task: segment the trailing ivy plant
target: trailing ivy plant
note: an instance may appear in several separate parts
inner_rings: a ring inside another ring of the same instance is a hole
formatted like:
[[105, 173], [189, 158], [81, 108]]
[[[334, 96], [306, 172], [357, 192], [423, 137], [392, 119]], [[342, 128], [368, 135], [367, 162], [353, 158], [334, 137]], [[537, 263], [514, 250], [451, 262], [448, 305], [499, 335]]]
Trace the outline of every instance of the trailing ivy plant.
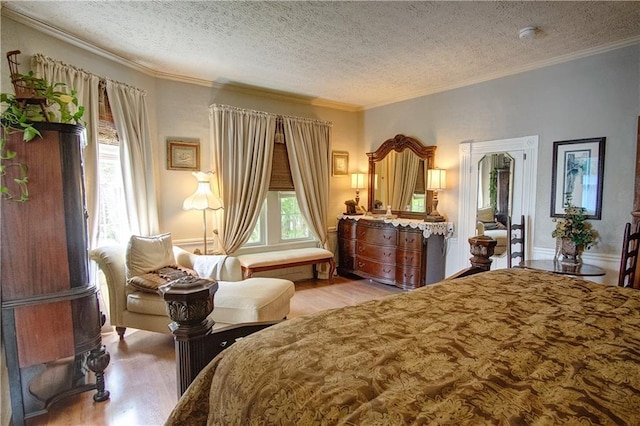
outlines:
[[[22, 202], [29, 200], [28, 185], [28, 166], [20, 161], [15, 151], [9, 150], [7, 146], [9, 135], [20, 131], [23, 135], [22, 141], [28, 142], [41, 135], [33, 123], [45, 121], [63, 123], [83, 124], [81, 120], [84, 113], [84, 106], [79, 106], [75, 90], [71, 90], [70, 94], [66, 92], [66, 85], [62, 83], [49, 84], [46, 80], [34, 76], [32, 71], [27, 74], [21, 74], [17, 77], [34, 90], [37, 97], [45, 99], [45, 111], [43, 112], [39, 104], [22, 103], [12, 94], [0, 93], [0, 103], [4, 109], [0, 115], [0, 119], [2, 127], [2, 135], [0, 139], [0, 195], [5, 199]], [[7, 171], [12, 168], [17, 168], [19, 171], [13, 179], [16, 189], [12, 191], [9, 187], [10, 183], [6, 182]], [[71, 112], [70, 105], [74, 105], [75, 113]]]

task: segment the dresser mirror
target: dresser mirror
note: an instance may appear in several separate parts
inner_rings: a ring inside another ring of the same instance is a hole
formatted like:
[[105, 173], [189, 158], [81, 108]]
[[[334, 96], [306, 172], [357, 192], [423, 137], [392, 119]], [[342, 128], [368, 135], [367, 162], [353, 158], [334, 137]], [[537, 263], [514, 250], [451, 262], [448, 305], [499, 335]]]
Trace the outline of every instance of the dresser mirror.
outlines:
[[393, 213], [400, 217], [424, 219], [430, 210], [433, 195], [431, 191], [426, 190], [426, 183], [427, 169], [434, 168], [435, 146], [424, 146], [421, 142], [414, 138], [398, 134], [394, 138], [386, 140], [375, 152], [367, 153], [369, 165], [368, 211], [374, 214], [385, 214], [389, 205]]

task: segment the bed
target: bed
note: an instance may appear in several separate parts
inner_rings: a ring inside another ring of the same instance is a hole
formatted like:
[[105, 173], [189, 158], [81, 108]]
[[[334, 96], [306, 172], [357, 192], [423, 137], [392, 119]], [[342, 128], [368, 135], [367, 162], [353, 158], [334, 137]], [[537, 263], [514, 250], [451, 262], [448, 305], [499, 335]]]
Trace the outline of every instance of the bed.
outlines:
[[625, 288], [606, 286], [575, 278], [521, 269], [502, 269], [450, 280], [380, 300], [284, 321], [238, 341], [210, 362], [188, 388], [169, 417], [167, 425], [198, 424], [491, 424], [640, 424], [640, 291]]

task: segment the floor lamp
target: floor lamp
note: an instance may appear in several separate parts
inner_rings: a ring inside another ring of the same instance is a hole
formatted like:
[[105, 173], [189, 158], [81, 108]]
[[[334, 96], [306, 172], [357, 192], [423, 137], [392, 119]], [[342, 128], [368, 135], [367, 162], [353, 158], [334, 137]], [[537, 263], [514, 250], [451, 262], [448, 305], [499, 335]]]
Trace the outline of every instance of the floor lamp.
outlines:
[[183, 205], [183, 210], [202, 210], [203, 214], [204, 250], [204, 254], [208, 254], [207, 247], [207, 225], [206, 210], [218, 210], [223, 208], [221, 200], [212, 193], [210, 186], [210, 178], [213, 172], [192, 172], [198, 182], [196, 192], [184, 200]]

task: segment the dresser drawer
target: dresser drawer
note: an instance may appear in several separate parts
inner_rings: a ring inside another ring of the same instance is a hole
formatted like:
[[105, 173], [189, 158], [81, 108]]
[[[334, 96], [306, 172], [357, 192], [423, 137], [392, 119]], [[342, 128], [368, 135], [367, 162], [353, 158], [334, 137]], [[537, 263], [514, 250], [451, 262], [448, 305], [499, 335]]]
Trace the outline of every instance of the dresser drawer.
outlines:
[[420, 268], [416, 268], [405, 265], [397, 265], [396, 274], [396, 282], [403, 288], [407, 289], [411, 289], [419, 287], [422, 285], [421, 281], [421, 272]]
[[339, 260], [339, 268], [352, 271], [354, 270], [356, 251], [356, 240], [348, 240], [340, 239], [338, 248]]
[[363, 241], [363, 242], [381, 245], [391, 245], [395, 246], [397, 243], [397, 232], [394, 227], [384, 228], [362, 226], [358, 226], [357, 231], [357, 237], [358, 241]]
[[379, 261], [385, 263], [391, 264], [395, 264], [396, 260], [396, 251], [395, 247], [391, 246], [382, 246], [373, 244], [369, 244], [362, 242], [358, 242], [357, 249], [357, 255], [360, 257], [366, 257], [367, 259]]
[[413, 250], [404, 250], [399, 248], [396, 252], [396, 261], [395, 263], [399, 265], [403, 264], [408, 266], [413, 267], [419, 268], [422, 264], [421, 259], [422, 261], [422, 252]]
[[398, 241], [397, 243], [399, 247], [414, 250], [421, 250], [423, 242], [422, 231], [418, 230], [398, 230]]
[[338, 223], [338, 237], [345, 239], [356, 239], [356, 222], [352, 220], [345, 219], [341, 219]]
[[357, 256], [356, 261], [356, 272], [361, 272], [365, 274], [372, 275], [376, 276], [382, 279], [395, 280], [396, 270], [396, 266], [392, 264], [386, 264], [358, 257]]

